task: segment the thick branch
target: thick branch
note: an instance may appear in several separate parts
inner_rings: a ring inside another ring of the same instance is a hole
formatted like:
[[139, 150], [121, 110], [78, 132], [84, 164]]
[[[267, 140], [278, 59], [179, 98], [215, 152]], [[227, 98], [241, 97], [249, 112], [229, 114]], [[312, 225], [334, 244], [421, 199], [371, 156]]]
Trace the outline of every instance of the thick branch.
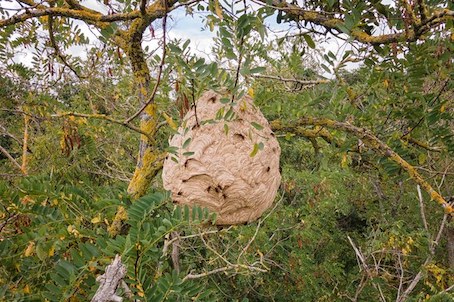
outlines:
[[282, 125], [280, 121], [274, 121], [270, 124], [272, 128], [279, 128], [285, 131], [291, 131], [298, 127], [310, 125], [337, 129], [351, 133], [359, 138], [369, 147], [393, 161], [406, 171], [412, 179], [424, 189], [430, 196], [434, 200], [442, 206], [449, 215], [454, 215], [454, 210], [452, 205], [451, 205], [436, 191], [432, 187], [429, 183], [425, 181], [415, 168], [402, 158], [387, 145], [380, 140], [370, 131], [364, 128], [360, 128], [344, 122], [340, 122], [324, 118], [302, 118], [294, 123], [290, 123], [286, 125]]
[[[444, 23], [454, 18], [454, 11], [447, 9], [438, 9], [433, 12], [431, 16], [427, 16], [426, 19], [420, 18], [423, 20], [412, 20], [412, 25], [414, 29], [409, 33], [403, 31], [391, 34], [373, 35], [370, 34], [358, 27], [352, 28], [350, 34], [354, 39], [362, 43], [373, 44], [387, 44], [396, 42], [411, 41], [415, 41], [425, 33], [436, 26]], [[316, 11], [306, 10], [297, 5], [291, 4], [284, 1], [276, 0], [272, 0], [271, 4], [275, 9], [283, 11], [287, 13], [287, 15], [296, 21], [305, 21], [325, 27], [327, 29], [341, 31], [339, 27], [340, 26], [344, 25], [344, 19], [334, 17], [331, 13], [320, 11]], [[269, 1], [263, 0], [257, 0], [265, 5], [267, 5]]]
[[[6, 19], [0, 20], [0, 27], [11, 25], [23, 22], [29, 19], [45, 16], [55, 16], [66, 17], [86, 21], [99, 26], [102, 23], [110, 23], [118, 21], [129, 21], [141, 18], [156, 19], [165, 15], [166, 11], [161, 0], [157, 0], [148, 6], [145, 11], [146, 12], [145, 17], [139, 9], [125, 13], [114, 13], [105, 15], [97, 11], [93, 10], [81, 5], [77, 2], [71, 1], [71, 8], [65, 7], [47, 7], [43, 5], [36, 5], [36, 8], [25, 8], [25, 12], [10, 17]], [[170, 12], [172, 6], [178, 1], [173, 0], [166, 2]]]
[[126, 275], [126, 267], [122, 264], [120, 255], [116, 255], [115, 259], [113, 260], [111, 264], [107, 266], [105, 273], [95, 279], [101, 284], [91, 301], [92, 302], [107, 302], [111, 301], [120, 302], [123, 300], [120, 296], [116, 295], [117, 288], [121, 285], [122, 280]]
[[166, 29], [167, 15], [165, 14], [163, 18], [163, 23], [162, 27], [163, 31], [163, 43], [162, 48], [163, 48], [161, 61], [158, 70], [158, 74], [155, 85], [152, 92], [150, 97], [145, 102], [142, 106], [137, 112], [127, 119], [126, 118], [125, 123], [129, 123], [130, 122], [142, 113], [147, 107], [149, 105], [154, 102], [154, 99], [158, 89], [161, 80], [163, 68], [165, 62], [166, 52]]

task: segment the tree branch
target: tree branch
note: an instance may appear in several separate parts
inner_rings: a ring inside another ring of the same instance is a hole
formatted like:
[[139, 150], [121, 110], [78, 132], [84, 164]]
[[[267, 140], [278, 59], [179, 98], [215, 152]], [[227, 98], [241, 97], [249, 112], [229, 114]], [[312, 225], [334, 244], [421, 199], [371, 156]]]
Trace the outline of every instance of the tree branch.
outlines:
[[55, 51], [57, 56], [65, 66], [67, 66], [79, 79], [84, 78], [79, 75], [79, 74], [67, 61], [65, 56], [62, 53], [55, 39], [53, 25], [53, 17], [49, 15], [48, 20], [48, 26], [49, 36], [51, 44]]
[[9, 152], [0, 145], [0, 150], [14, 165], [16, 167], [25, 175], [27, 175], [26, 171], [23, 170], [21, 166], [9, 153]]
[[[162, 48], [163, 46], [162, 56], [158, 71], [158, 74], [155, 85], [151, 94], [151, 95], [138, 111], [124, 121], [125, 123], [129, 123], [130, 122], [142, 113], [147, 107], [149, 105], [154, 102], [154, 99], [161, 80], [163, 68], [165, 62], [166, 52], [166, 31], [167, 13], [165, 13], [163, 19], [162, 27], [163, 31], [163, 43]], [[166, 7], [166, 12], [167, 10], [167, 5]]]
[[[63, 7], [49, 7], [42, 5], [36, 5], [36, 8], [25, 8], [25, 12], [10, 17], [6, 19], [0, 20], [0, 27], [11, 25], [23, 22], [29, 19], [45, 16], [56, 16], [72, 18], [93, 23], [100, 27], [105, 27], [100, 25], [103, 23], [110, 23], [118, 21], [129, 21], [144, 17], [139, 9], [124, 13], [114, 13], [105, 15], [97, 11], [93, 10], [81, 5], [77, 2], [71, 1], [72, 5], [69, 5], [73, 8]], [[146, 11], [145, 17], [148, 19], [154, 19], [162, 17], [169, 11], [173, 10], [172, 6], [178, 1], [174, 0], [167, 0], [166, 2], [167, 9], [164, 8], [162, 1], [158, 0], [148, 6], [145, 11]]]
[[310, 125], [315, 126], [319, 126], [336, 129], [348, 132], [358, 137], [369, 147], [393, 161], [407, 172], [410, 178], [414, 180], [418, 184], [428, 193], [430, 197], [442, 206], [447, 214], [454, 216], [454, 207], [450, 204], [436, 191], [432, 187], [429, 183], [425, 181], [416, 169], [401, 157], [386, 144], [379, 140], [373, 133], [366, 129], [357, 127], [345, 122], [340, 122], [324, 118], [300, 118], [298, 121], [284, 125], [278, 120], [271, 122], [272, 129], [279, 128], [285, 131], [292, 131], [300, 126], [305, 126]]
[[267, 79], [276, 80], [284, 82], [291, 82], [303, 85], [313, 85], [329, 83], [331, 81], [327, 80], [304, 80], [292, 78], [284, 78], [280, 76], [265, 75], [261, 75], [257, 74], [258, 75], [250, 75], [254, 78], [260, 78]]
[[124, 286], [122, 280], [126, 275], [127, 270], [125, 266], [121, 263], [121, 257], [117, 254], [111, 264], [106, 267], [106, 272], [102, 275], [97, 277], [96, 279], [100, 284], [100, 286], [90, 302], [110, 302], [108, 301], [120, 302], [123, 300], [120, 296], [116, 295], [116, 291], [119, 286]]
[[143, 135], [149, 139], [153, 139], [152, 138], [150, 134], [143, 131], [139, 128], [132, 125], [126, 122], [114, 119], [106, 115], [102, 114], [87, 114], [72, 112], [64, 112], [66, 113], [54, 114], [50, 116], [59, 118], [63, 117], [72, 116], [76, 117], [89, 118], [105, 120], [110, 122], [113, 123], [121, 125], [127, 128], [139, 133]]
[[[414, 29], [410, 34], [404, 31], [392, 34], [372, 35], [357, 27], [352, 28], [350, 34], [356, 41], [367, 44], [387, 44], [396, 42], [413, 41], [417, 40], [422, 35], [439, 24], [442, 24], [454, 18], [454, 11], [447, 9], [437, 9], [432, 14], [432, 15], [424, 20], [412, 20], [412, 25]], [[272, 0], [271, 3], [272, 7], [287, 13], [294, 21], [304, 21], [325, 27], [327, 29], [333, 29], [342, 32], [339, 27], [345, 24], [343, 19], [334, 17], [331, 13], [319, 11], [306, 10], [297, 5], [278, 0]], [[264, 0], [256, 0], [264, 5], [268, 5], [268, 1]]]

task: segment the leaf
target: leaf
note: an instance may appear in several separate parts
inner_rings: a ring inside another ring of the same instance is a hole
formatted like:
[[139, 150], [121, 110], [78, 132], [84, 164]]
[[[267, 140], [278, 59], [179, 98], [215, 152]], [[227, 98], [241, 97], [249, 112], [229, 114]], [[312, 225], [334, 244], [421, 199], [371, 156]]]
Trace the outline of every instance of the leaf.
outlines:
[[195, 152], [185, 152], [184, 151], [183, 156], [187, 156], [188, 157], [195, 154]]
[[314, 49], [316, 45], [315, 46], [315, 42], [313, 40], [310, 36], [311, 35], [305, 34], [304, 33], [303, 37], [305, 40], [307, 44], [310, 48]]
[[192, 140], [192, 138], [187, 138], [189, 139], [186, 139], [182, 146], [183, 149], [187, 148]]
[[227, 124], [225, 122], [224, 127], [224, 131], [227, 136], [229, 132], [229, 128]]
[[178, 128], [176, 124], [173, 120], [167, 113], [164, 112], [162, 113], [167, 123], [173, 130], [177, 130], [177, 128]]
[[255, 122], [251, 122], [251, 125], [258, 130], [262, 130], [264, 127], [261, 125]]
[[331, 73], [331, 69], [330, 71], [329, 67], [325, 66], [327, 65], [321, 64], [321, 66], [326, 72]]
[[166, 147], [168, 148], [166, 149], [168, 153], [170, 153], [176, 155], [178, 154], [178, 150], [179, 148], [175, 146], [168, 146], [170, 147]]
[[252, 152], [250, 153], [250, 157], [254, 157], [258, 152], [259, 150], [259, 146], [256, 142], [256, 144], [254, 144]]
[[264, 67], [256, 67], [249, 70], [249, 72], [250, 74], [261, 73], [265, 71], [267, 69]]
[[223, 98], [220, 99], [220, 101], [223, 105], [224, 104], [230, 103], [231, 100], [228, 98], [223, 97]]
[[219, 0], [215, 0], [214, 2], [215, 6], [215, 12], [218, 17], [222, 20], [223, 20], [222, 8], [219, 2]]

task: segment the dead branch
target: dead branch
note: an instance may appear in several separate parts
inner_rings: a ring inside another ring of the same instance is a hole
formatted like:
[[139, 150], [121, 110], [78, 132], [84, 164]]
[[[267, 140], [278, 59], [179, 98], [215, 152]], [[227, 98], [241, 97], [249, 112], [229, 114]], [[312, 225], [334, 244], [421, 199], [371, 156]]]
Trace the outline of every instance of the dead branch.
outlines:
[[[373, 276], [371, 272], [364, 256], [361, 252], [356, 246], [350, 236], [347, 236], [348, 240], [354, 251], [357, 258], [360, 269], [364, 271], [369, 279], [373, 279]], [[372, 283], [375, 289], [376, 288], [377, 289], [380, 295], [380, 300], [384, 302], [386, 302], [386, 300], [381, 289], [380, 285], [376, 283]]]
[[9, 154], [9, 152], [0, 145], [0, 150], [13, 164], [16, 167], [25, 175], [27, 175], [26, 171], [22, 170], [22, 168], [20, 164]]
[[107, 266], [104, 274], [96, 278], [100, 285], [91, 302], [107, 302], [111, 301], [116, 302], [120, 302], [124, 299], [116, 294], [116, 291], [119, 286], [124, 286], [122, 283], [123, 279], [126, 275], [127, 270], [125, 266], [121, 263], [121, 257], [117, 254], [111, 264]]

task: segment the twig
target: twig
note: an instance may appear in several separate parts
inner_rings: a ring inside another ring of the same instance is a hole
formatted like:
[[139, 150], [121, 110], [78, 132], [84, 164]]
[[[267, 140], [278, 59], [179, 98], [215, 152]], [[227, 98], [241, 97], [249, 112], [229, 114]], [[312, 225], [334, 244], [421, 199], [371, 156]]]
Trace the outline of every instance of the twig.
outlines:
[[267, 79], [276, 80], [284, 82], [290, 82], [297, 83], [303, 85], [312, 85], [329, 83], [331, 81], [327, 80], [304, 80], [292, 78], [285, 78], [280, 76], [264, 75], [250, 75], [255, 78], [260, 78]]
[[183, 278], [183, 282], [188, 280], [201, 278], [204, 277], [214, 274], [222, 272], [231, 271], [237, 271], [240, 269], [245, 269], [250, 271], [263, 272], [267, 272], [267, 270], [252, 266], [236, 264], [232, 264], [227, 266], [219, 268], [206, 272], [198, 274], [193, 274], [191, 273], [187, 275]]
[[[347, 235], [348, 240], [354, 251], [356, 255], [358, 261], [358, 265], [363, 268], [368, 277], [368, 278], [373, 279], [373, 277], [370, 271], [366, 261], [363, 255], [359, 249], [356, 246], [350, 236]], [[381, 301], [386, 302], [386, 300], [381, 289], [380, 285], [375, 283], [372, 283], [375, 289], [376, 288], [379, 292]]]
[[419, 200], [421, 216], [423, 223], [425, 229], [428, 234], [429, 234], [429, 230], [428, 225], [426, 218], [425, 211], [424, 207], [423, 198], [420, 186], [418, 184], [417, 186], [418, 198]]
[[21, 170], [25, 173], [23, 174], [27, 174], [27, 164], [28, 142], [29, 136], [28, 132], [29, 122], [30, 117], [28, 115], [24, 115], [24, 129], [23, 140], [22, 161]]
[[242, 62], [243, 54], [243, 53], [244, 35], [241, 38], [240, 43], [238, 49], [239, 53], [238, 62], [237, 70], [236, 68], [235, 80], [232, 93], [231, 101], [233, 104], [235, 97], [235, 90], [237, 86], [239, 80], [239, 76]]
[[150, 134], [143, 131], [139, 128], [132, 125], [124, 121], [117, 120], [103, 114], [88, 114], [72, 112], [65, 112], [67, 113], [55, 114], [51, 115], [51, 117], [55, 117], [59, 118], [69, 116], [88, 118], [91, 118], [104, 120], [117, 124], [121, 125], [145, 136], [149, 139], [151, 140], [152, 138]]
[[0, 150], [7, 158], [11, 160], [11, 161], [14, 165], [15, 166], [20, 170], [21, 170], [24, 175], [28, 175], [27, 174], [24, 170], [23, 171], [21, 166], [9, 153], [9, 152], [0, 145]]
[[49, 36], [51, 44], [55, 51], [57, 56], [62, 62], [65, 66], [66, 66], [80, 79], [85, 78], [81, 76], [80, 76], [78, 72], [67, 62], [66, 58], [62, 53], [55, 39], [53, 27], [53, 17], [49, 15], [48, 20], [48, 26]]
[[143, 112], [146, 108], [149, 105], [153, 102], [159, 86], [160, 85], [163, 68], [165, 62], [166, 52], [166, 34], [167, 12], [168, 8], [167, 5], [167, 1], [164, 1], [165, 11], [163, 18], [162, 28], [163, 32], [163, 49], [161, 61], [159, 66], [157, 79], [151, 95], [138, 111], [124, 121], [127, 124], [133, 120]]
[[192, 98], [194, 109], [194, 114], [196, 122], [196, 127], [200, 127], [197, 113], [197, 107], [195, 99], [195, 92], [194, 94], [195, 86], [194, 88], [195, 82], [193, 78], [191, 80], [191, 90]]

